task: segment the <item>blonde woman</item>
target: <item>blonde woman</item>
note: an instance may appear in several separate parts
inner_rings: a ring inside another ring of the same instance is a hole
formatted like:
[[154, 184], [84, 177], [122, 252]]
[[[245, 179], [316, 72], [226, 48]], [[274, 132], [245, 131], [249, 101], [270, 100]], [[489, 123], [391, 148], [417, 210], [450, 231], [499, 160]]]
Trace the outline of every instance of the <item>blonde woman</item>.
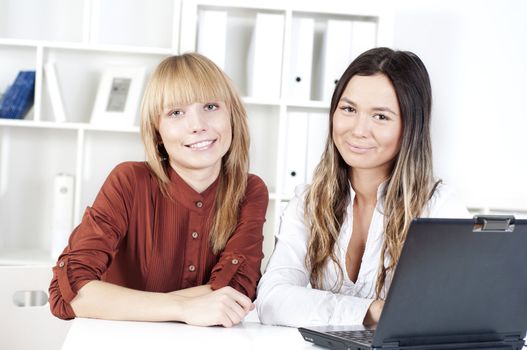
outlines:
[[330, 106], [329, 132], [323, 156], [315, 171], [312, 184], [305, 188], [296, 188], [296, 195], [290, 202], [283, 215], [274, 253], [259, 284], [257, 306], [262, 323], [294, 326], [317, 325], [347, 325], [358, 324], [375, 325], [379, 319], [387, 289], [412, 219], [420, 216], [441, 217], [469, 217], [466, 209], [447, 186], [434, 179], [432, 169], [432, 152], [430, 134], [431, 88], [428, 74], [423, 63], [415, 54], [383, 48], [375, 48], [364, 53], [351, 63], [337, 84]]
[[111, 172], [91, 207], [87, 208], [81, 223], [73, 232], [67, 246], [53, 269], [54, 276], [50, 286], [50, 303], [53, 314], [64, 319], [83, 317], [122, 320], [161, 321], [180, 321], [195, 325], [222, 325], [228, 327], [238, 323], [254, 308], [252, 301], [259, 278], [262, 255], [262, 231], [268, 200], [268, 191], [261, 179], [248, 173], [249, 136], [245, 109], [227, 76], [209, 60], [199, 54], [185, 54], [168, 58], [159, 64], [148, 83], [141, 106], [141, 133], [146, 153], [146, 162], [128, 162], [120, 164]]

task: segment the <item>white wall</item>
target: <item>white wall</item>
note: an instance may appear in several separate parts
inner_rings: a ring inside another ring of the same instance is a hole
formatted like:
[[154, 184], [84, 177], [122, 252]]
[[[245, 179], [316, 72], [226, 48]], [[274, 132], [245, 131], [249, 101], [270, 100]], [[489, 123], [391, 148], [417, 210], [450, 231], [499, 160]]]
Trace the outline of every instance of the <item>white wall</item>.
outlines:
[[503, 208], [527, 208], [527, 20], [527, 2], [520, 0], [493, 0], [473, 1], [437, 0], [425, 1], [399, 0], [392, 3], [394, 14], [394, 48], [413, 51], [422, 58], [430, 73], [434, 98], [433, 119], [433, 138], [435, 170], [437, 175], [458, 188], [469, 206], [485, 206]]

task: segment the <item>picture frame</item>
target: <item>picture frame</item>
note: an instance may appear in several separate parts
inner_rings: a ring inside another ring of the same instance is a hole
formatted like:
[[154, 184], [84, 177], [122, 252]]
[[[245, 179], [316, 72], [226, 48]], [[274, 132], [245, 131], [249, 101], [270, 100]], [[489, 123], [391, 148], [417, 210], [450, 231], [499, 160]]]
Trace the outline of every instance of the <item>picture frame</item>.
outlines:
[[111, 127], [129, 127], [134, 126], [145, 78], [145, 67], [141, 66], [109, 66], [104, 69], [100, 79], [90, 121], [93, 124]]

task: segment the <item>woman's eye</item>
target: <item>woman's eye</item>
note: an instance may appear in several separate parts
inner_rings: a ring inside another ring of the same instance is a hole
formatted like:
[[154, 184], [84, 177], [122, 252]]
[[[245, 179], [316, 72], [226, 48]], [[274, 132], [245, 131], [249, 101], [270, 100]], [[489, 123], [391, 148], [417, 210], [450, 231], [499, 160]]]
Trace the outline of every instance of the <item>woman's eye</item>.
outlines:
[[183, 115], [183, 111], [179, 110], [175, 110], [169, 113], [170, 118], [171, 117], [181, 117]]
[[220, 107], [216, 104], [209, 103], [211, 104], [205, 104], [205, 109], [208, 111], [213, 111], [218, 109]]
[[355, 111], [355, 109], [351, 106], [343, 106], [339, 108], [345, 112], [350, 113], [356, 112]]
[[383, 121], [387, 120], [391, 119], [390, 118], [383, 114], [377, 114], [373, 116], [374, 118], [375, 119]]

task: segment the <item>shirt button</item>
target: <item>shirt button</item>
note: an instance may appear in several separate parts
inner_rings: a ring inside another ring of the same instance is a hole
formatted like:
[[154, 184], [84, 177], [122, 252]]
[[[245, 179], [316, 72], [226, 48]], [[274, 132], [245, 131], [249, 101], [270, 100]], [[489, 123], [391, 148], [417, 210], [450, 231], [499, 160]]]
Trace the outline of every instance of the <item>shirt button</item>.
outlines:
[[191, 265], [188, 267], [189, 271], [194, 272], [196, 268], [194, 265]]
[[194, 231], [191, 235], [193, 239], [196, 239], [198, 237], [198, 233]]
[[239, 263], [238, 259], [234, 259], [230, 262], [235, 265]]
[[200, 201], [198, 201], [195, 203], [196, 207], [201, 208], [203, 205], [204, 204]]
[[59, 266], [61, 268], [63, 268], [65, 264], [63, 261], [60, 261]]

